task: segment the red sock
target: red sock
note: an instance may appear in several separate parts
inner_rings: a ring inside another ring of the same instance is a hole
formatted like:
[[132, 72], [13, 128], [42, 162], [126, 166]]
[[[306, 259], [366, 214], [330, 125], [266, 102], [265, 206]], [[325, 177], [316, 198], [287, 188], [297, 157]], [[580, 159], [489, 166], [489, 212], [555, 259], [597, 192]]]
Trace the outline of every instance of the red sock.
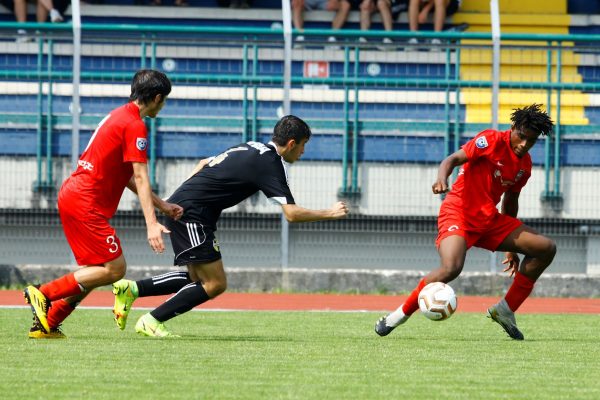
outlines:
[[515, 312], [531, 293], [534, 287], [535, 281], [522, 274], [517, 271], [513, 282], [505, 296], [505, 299], [510, 309]]
[[63, 321], [73, 312], [75, 308], [69, 304], [66, 300], [60, 299], [52, 303], [47, 315], [47, 320], [49, 325], [51, 329], [57, 328], [62, 321]]
[[407, 299], [403, 304], [402, 309], [405, 315], [409, 316], [419, 309], [418, 300], [418, 296], [423, 287], [426, 285], [425, 279], [422, 278], [416, 287], [411, 293]]
[[81, 288], [78, 283], [74, 277], [74, 273], [71, 273], [48, 283], [42, 285], [39, 289], [44, 295], [48, 300], [53, 301], [65, 298], [79, 294], [82, 292]]

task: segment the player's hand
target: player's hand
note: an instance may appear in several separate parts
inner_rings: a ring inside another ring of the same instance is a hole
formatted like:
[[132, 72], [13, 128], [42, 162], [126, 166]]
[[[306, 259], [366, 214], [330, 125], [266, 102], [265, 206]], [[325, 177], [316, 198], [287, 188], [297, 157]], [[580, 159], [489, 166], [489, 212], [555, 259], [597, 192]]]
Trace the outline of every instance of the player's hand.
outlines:
[[347, 206], [344, 202], [338, 201], [340, 202], [335, 203], [331, 209], [332, 218], [335, 219], [343, 218], [348, 215], [349, 211], [348, 207]]
[[147, 227], [147, 233], [148, 241], [150, 246], [156, 253], [160, 253], [164, 252], [165, 248], [164, 247], [164, 243], [162, 237], [162, 233], [171, 233], [165, 226], [157, 222], [155, 222]]
[[182, 207], [177, 204], [165, 202], [164, 203], [159, 210], [165, 215], [175, 220], [179, 220], [182, 216], [184, 211]]
[[432, 190], [434, 194], [439, 194], [448, 192], [449, 188], [448, 185], [447, 180], [443, 180], [439, 179], [432, 185]]
[[503, 269], [503, 272], [509, 272], [509, 276], [512, 277], [518, 270], [520, 264], [520, 260], [518, 255], [517, 254], [517, 253], [510, 252], [506, 252], [506, 258], [501, 262], [507, 266]]

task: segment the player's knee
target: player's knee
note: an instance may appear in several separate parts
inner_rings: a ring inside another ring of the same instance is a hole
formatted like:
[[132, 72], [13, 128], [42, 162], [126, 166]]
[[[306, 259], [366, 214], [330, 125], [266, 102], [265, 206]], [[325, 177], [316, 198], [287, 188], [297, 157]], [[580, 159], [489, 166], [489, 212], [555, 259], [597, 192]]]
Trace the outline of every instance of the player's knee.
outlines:
[[460, 274], [462, 270], [463, 265], [459, 263], [449, 263], [442, 266], [441, 273], [440, 281], [448, 283], [457, 278]]
[[340, 4], [339, 10], [345, 12], [349, 11], [351, 8], [351, 4], [347, 1], [342, 1]]
[[557, 247], [555, 242], [551, 239], [547, 238], [545, 239], [542, 249], [542, 253], [543, 253], [545, 259], [551, 262], [555, 256], [557, 251]]
[[121, 268], [123, 269], [117, 269], [110, 271], [110, 275], [109, 277], [111, 281], [110, 283], [113, 283], [125, 277], [125, 268]]
[[224, 292], [227, 288], [227, 283], [226, 279], [222, 279], [224, 280], [217, 280], [208, 282], [204, 282], [204, 286], [207, 293], [210, 298], [212, 298], [216, 297]]
[[126, 263], [115, 263], [105, 266], [106, 276], [106, 280], [107, 280], [106, 284], [110, 284], [124, 278], [126, 271]]

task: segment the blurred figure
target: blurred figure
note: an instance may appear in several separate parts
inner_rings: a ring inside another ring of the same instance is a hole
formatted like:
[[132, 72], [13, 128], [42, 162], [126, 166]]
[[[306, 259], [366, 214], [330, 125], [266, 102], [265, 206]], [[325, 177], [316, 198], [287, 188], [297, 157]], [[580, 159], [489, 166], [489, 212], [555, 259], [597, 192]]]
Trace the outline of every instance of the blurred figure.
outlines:
[[[185, 7], [189, 6], [189, 3], [185, 0], [174, 0], [173, 5], [179, 7]], [[150, 4], [153, 5], [159, 6], [163, 4], [162, 1], [163, 0], [152, 0]]]
[[[55, 7], [52, 0], [38, 0], [36, 10], [36, 21], [39, 23], [47, 22], [48, 18], [54, 23], [63, 22], [64, 19], [61, 13]], [[22, 23], [27, 22], [27, 0], [13, 0], [15, 18], [17, 22]], [[25, 29], [18, 29], [17, 33], [18, 35], [16, 41], [19, 43], [26, 42], [30, 40]]]
[[[371, 18], [372, 14], [378, 11], [381, 15], [383, 27], [385, 31], [393, 31], [393, 22], [402, 11], [406, 11], [408, 7], [408, 0], [363, 0], [360, 4], [360, 26], [361, 30], [369, 30], [371, 25]], [[383, 45], [379, 48], [385, 50], [392, 50], [393, 48], [389, 45], [393, 44], [392, 38], [383, 38]], [[360, 38], [362, 42], [366, 42], [366, 38]]]
[[[419, 30], [419, 25], [427, 22], [428, 16], [432, 9], [434, 10], [434, 32], [440, 32], [443, 30], [445, 19], [457, 12], [461, 4], [461, 0], [410, 0], [409, 7], [409, 26], [411, 31], [415, 32]], [[430, 41], [433, 46], [437, 46], [441, 45], [440, 39], [435, 38]], [[408, 44], [418, 44], [418, 40], [415, 38], [411, 38]]]
[[232, 8], [237, 8], [246, 9], [250, 8], [250, 1], [248, 0], [217, 0], [217, 4], [221, 7]]

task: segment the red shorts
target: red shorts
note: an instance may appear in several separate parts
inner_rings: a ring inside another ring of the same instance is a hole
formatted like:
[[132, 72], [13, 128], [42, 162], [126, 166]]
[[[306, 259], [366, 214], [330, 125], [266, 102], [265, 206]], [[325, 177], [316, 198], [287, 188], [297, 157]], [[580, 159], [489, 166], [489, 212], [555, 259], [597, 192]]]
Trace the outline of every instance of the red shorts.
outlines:
[[82, 201], [80, 195], [61, 188], [58, 198], [58, 208], [65, 235], [78, 265], [82, 266], [91, 265], [100, 265], [118, 258], [122, 253], [121, 244], [114, 228], [110, 226], [107, 218], [96, 211], [86, 202]]
[[445, 206], [443, 203], [438, 218], [438, 236], [436, 240], [436, 247], [439, 247], [441, 241], [447, 237], [454, 235], [462, 236], [467, 241], [467, 249], [473, 246], [486, 249], [492, 251], [496, 251], [499, 246], [506, 237], [517, 228], [522, 225], [522, 222], [516, 218], [506, 215], [498, 213], [493, 217], [492, 221], [484, 226], [480, 227], [465, 223], [463, 215], [461, 211], [451, 206]]

